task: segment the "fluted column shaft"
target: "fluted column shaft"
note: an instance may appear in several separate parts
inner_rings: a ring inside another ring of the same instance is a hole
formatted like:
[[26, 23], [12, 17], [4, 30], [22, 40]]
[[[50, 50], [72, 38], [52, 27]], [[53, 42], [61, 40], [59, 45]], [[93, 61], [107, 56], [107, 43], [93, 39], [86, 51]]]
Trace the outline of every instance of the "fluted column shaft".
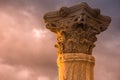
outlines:
[[93, 56], [81, 53], [71, 53], [73, 54], [69, 53], [64, 53], [66, 54], [59, 54], [57, 61], [59, 72], [59, 80], [94, 80], [94, 68], [95, 58]]

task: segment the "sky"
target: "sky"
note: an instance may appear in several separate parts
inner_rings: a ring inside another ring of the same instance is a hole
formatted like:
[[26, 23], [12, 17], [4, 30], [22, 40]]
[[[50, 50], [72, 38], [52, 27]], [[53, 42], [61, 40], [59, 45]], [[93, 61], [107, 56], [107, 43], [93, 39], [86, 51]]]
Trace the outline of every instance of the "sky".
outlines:
[[0, 0], [0, 80], [58, 80], [58, 73], [56, 61], [57, 57], [57, 52], [54, 46], [54, 45], [56, 41], [56, 35], [45, 28], [45, 24], [43, 19], [43, 15], [48, 12], [56, 10], [63, 6], [67, 6], [68, 7], [77, 4], [81, 2], [86, 2], [93, 8], [98, 8], [100, 9], [102, 14], [105, 15], [112, 17], [112, 21], [108, 29], [97, 36], [98, 39], [96, 43], [95, 42], [96, 46], [93, 51], [93, 55], [96, 59], [94, 72], [95, 80], [120, 80], [120, 27], [120, 0]]

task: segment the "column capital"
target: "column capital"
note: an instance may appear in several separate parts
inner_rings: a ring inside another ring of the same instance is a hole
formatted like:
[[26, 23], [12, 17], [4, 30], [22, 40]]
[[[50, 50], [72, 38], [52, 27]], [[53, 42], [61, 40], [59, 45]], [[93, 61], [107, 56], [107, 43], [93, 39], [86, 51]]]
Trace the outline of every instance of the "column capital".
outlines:
[[44, 15], [44, 19], [46, 24], [46, 27], [53, 32], [57, 34], [57, 44], [54, 46], [58, 48], [58, 52], [59, 54], [66, 53], [83, 53], [91, 55], [92, 53], [92, 49], [95, 47], [94, 42], [97, 40], [96, 35], [106, 30], [109, 25], [111, 21], [111, 18], [108, 16], [101, 15], [100, 9], [92, 8], [91, 8], [87, 3], [83, 2], [79, 4], [71, 7], [63, 7], [59, 9], [61, 10], [50, 12], [48, 12], [48, 13]]

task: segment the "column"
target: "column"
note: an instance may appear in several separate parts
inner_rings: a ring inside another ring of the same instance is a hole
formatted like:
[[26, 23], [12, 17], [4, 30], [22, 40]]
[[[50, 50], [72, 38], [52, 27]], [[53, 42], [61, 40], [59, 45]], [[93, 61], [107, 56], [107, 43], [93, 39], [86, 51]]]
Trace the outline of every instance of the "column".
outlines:
[[55, 45], [55, 46], [57, 49], [58, 57], [57, 61], [59, 73], [59, 80], [94, 80], [94, 69], [95, 59], [92, 55], [92, 51], [95, 46], [95, 44], [93, 44], [97, 41], [97, 37], [96, 36], [107, 29], [111, 21], [111, 18], [108, 16], [101, 15], [100, 9], [95, 8], [91, 8], [87, 3], [83, 2], [81, 4], [75, 5], [71, 7], [63, 7], [59, 9], [61, 10], [46, 13], [44, 16], [44, 19], [46, 24], [46, 28], [55, 33], [57, 37], [57, 42]]

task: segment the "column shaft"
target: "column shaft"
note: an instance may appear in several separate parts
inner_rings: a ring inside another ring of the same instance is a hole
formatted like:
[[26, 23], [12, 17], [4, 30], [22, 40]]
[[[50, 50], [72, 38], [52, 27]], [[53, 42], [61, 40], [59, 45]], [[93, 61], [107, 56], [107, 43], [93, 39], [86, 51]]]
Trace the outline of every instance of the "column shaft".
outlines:
[[57, 62], [58, 63], [59, 75], [59, 80], [94, 80], [94, 64], [95, 60], [93, 56], [81, 53], [66, 53], [64, 54], [59, 54]]

